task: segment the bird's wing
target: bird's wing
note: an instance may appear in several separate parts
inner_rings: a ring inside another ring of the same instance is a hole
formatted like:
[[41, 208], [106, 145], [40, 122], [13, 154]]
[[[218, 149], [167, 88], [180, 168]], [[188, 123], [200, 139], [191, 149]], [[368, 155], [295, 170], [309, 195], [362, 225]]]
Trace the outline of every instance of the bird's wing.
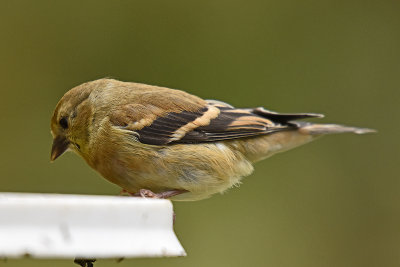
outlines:
[[203, 106], [194, 111], [181, 110], [177, 112], [165, 112], [153, 106], [133, 105], [123, 106], [111, 117], [119, 120], [111, 120], [115, 125], [132, 131], [132, 132], [141, 143], [153, 145], [164, 145], [184, 143], [199, 143], [210, 142], [233, 139], [263, 135], [275, 132], [296, 128], [296, 124], [289, 122], [293, 120], [312, 117], [319, 117], [322, 115], [309, 113], [291, 114], [282, 114], [269, 111], [262, 108], [248, 109], [241, 109], [235, 108], [226, 103], [214, 100], [206, 100]]

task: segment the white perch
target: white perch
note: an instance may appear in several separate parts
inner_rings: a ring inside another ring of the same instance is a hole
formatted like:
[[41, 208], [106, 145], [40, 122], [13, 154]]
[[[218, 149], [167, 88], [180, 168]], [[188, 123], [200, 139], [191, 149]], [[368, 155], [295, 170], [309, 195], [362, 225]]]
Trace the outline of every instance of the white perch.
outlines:
[[6, 193], [0, 193], [0, 258], [15, 258], [27, 256], [41, 258], [123, 258], [144, 257], [185, 256], [186, 254], [173, 231], [173, 209], [170, 200], [136, 198], [132, 197], [44, 194]]

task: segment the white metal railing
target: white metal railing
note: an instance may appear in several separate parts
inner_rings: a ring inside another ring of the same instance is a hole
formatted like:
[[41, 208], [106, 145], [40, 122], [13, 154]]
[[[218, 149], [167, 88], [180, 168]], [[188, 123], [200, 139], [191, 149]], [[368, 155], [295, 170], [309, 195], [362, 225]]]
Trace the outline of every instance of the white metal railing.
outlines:
[[173, 231], [173, 209], [172, 204], [169, 200], [136, 198], [136, 197], [74, 195], [47, 194], [0, 193], [0, 258], [16, 258], [26, 256], [41, 258], [121, 258], [144, 257], [185, 256], [185, 252]]

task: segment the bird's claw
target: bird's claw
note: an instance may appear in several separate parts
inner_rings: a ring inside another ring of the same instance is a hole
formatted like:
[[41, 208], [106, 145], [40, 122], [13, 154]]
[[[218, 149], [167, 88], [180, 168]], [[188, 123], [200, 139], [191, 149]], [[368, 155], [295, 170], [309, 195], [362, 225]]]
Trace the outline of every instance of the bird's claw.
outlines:
[[151, 191], [152, 190], [144, 189], [140, 189], [139, 191], [139, 195], [144, 198], [151, 198], [158, 199], [163, 197], [160, 197], [160, 194], [157, 194]]

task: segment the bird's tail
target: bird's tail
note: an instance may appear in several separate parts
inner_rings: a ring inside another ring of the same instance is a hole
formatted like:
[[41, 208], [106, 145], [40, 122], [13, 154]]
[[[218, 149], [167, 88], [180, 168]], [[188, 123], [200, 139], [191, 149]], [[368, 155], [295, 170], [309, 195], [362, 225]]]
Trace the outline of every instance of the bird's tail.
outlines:
[[372, 129], [352, 127], [334, 124], [317, 124], [306, 122], [299, 122], [297, 121], [289, 123], [298, 126], [292, 130], [276, 132], [271, 134], [246, 140], [246, 145], [243, 149], [242, 153], [252, 162], [256, 162], [263, 159], [271, 156], [277, 153], [289, 150], [309, 142], [321, 136], [328, 134], [345, 133], [349, 132], [350, 133], [362, 134], [374, 132], [376, 131]]
[[304, 134], [315, 135], [335, 134], [340, 133], [348, 133], [363, 134], [376, 132], [376, 130], [367, 128], [360, 128], [341, 125], [335, 124], [316, 124], [310, 123], [296, 122], [299, 128], [299, 132]]
[[334, 134], [339, 133], [345, 133], [349, 132], [359, 134], [371, 133], [376, 131], [372, 129], [364, 128], [350, 127], [341, 125], [333, 124], [316, 124], [308, 122], [302, 122], [297, 120], [309, 118], [322, 118], [325, 116], [323, 114], [311, 113], [280, 113], [274, 112], [260, 107], [252, 110], [253, 113], [265, 118], [271, 120], [276, 123], [280, 123], [288, 125], [296, 126], [296, 127], [300, 133], [314, 135]]

